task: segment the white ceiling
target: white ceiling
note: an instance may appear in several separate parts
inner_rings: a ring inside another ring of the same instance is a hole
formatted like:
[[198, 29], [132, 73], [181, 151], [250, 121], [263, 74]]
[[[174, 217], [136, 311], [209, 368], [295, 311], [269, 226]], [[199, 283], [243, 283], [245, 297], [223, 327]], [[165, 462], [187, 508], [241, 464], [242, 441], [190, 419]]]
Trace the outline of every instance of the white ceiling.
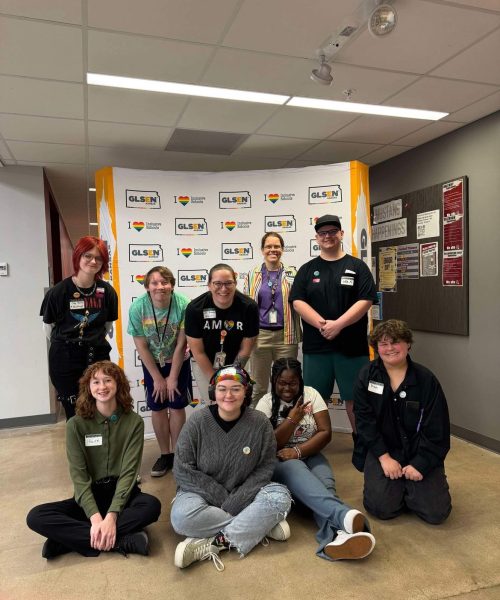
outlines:
[[[88, 219], [95, 220], [95, 197], [89, 190], [95, 170], [105, 166], [173, 170], [236, 170], [296, 167], [358, 159], [372, 166], [500, 109], [500, 0], [396, 0], [398, 27], [387, 39], [375, 39], [365, 29], [334, 56], [332, 87], [319, 86], [308, 80], [318, 48], [355, 10], [360, 0], [81, 0], [0, 0], [0, 156], [6, 165], [44, 165], [72, 239], [89, 233]], [[84, 83], [86, 71], [338, 100], [345, 100], [344, 89], [355, 89], [353, 101], [445, 111], [451, 115], [438, 122], [369, 116], [239, 102], [213, 100], [88, 86]], [[230, 156], [168, 152], [163, 150], [176, 127], [249, 134], [248, 139]]]

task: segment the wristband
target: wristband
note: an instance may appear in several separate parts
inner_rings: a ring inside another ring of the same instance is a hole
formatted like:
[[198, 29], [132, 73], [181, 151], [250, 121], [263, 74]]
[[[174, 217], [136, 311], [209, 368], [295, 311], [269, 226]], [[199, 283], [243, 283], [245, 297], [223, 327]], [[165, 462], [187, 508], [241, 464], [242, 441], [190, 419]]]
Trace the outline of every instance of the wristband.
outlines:
[[300, 459], [302, 458], [302, 454], [300, 448], [297, 446], [295, 446], [293, 447], [297, 454], [298, 459]]

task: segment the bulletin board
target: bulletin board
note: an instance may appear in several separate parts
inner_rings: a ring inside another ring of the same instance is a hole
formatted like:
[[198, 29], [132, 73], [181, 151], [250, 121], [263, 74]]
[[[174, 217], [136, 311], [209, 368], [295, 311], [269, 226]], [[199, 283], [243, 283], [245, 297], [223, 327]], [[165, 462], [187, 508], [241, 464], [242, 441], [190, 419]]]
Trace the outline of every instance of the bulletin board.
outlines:
[[462, 176], [451, 180], [393, 198], [371, 207], [372, 249], [372, 269], [379, 294], [379, 305], [372, 308], [373, 321], [395, 318], [405, 320], [411, 329], [460, 335], [469, 335], [468, 294], [468, 177]]

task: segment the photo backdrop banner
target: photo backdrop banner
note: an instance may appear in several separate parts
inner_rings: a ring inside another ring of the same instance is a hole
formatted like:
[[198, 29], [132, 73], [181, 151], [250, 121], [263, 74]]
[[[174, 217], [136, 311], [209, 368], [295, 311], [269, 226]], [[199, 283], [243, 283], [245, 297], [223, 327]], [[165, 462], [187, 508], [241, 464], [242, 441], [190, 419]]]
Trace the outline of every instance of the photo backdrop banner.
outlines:
[[[173, 172], [136, 170], [109, 167], [96, 172], [96, 190], [99, 236], [107, 242], [110, 253], [109, 280], [119, 295], [119, 319], [116, 325], [111, 358], [124, 369], [130, 381], [136, 410], [146, 421], [146, 432], [152, 432], [150, 413], [147, 409], [144, 396], [142, 367], [131, 336], [127, 335], [128, 311], [133, 300], [145, 292], [143, 285], [145, 273], [155, 265], [164, 265], [171, 269], [176, 279], [176, 290], [193, 299], [207, 290], [209, 268], [221, 262], [231, 265], [238, 274], [238, 286], [241, 291], [246, 272], [263, 261], [259, 244], [265, 232], [278, 231], [286, 241], [282, 260], [285, 265], [297, 268], [320, 252], [315, 239], [314, 222], [325, 213], [339, 215], [344, 233], [344, 250], [371, 265], [369, 210], [368, 167], [360, 162], [352, 162], [292, 169], [234, 172]], [[200, 403], [195, 385], [192, 404], [187, 409], [188, 415]]]

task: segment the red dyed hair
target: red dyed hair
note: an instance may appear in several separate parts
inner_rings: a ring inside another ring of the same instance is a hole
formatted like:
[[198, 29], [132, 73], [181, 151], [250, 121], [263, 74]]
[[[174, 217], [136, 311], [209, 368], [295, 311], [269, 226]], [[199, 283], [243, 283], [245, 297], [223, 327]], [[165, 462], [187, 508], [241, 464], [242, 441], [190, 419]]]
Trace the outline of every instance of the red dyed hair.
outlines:
[[88, 252], [96, 247], [103, 260], [104, 261], [100, 270], [96, 275], [96, 279], [101, 279], [104, 274], [108, 272], [109, 255], [106, 242], [98, 238], [91, 236], [86, 236], [81, 238], [80, 238], [75, 247], [73, 253], [72, 260], [74, 271], [74, 275], [77, 275], [80, 267], [80, 262], [82, 255]]

